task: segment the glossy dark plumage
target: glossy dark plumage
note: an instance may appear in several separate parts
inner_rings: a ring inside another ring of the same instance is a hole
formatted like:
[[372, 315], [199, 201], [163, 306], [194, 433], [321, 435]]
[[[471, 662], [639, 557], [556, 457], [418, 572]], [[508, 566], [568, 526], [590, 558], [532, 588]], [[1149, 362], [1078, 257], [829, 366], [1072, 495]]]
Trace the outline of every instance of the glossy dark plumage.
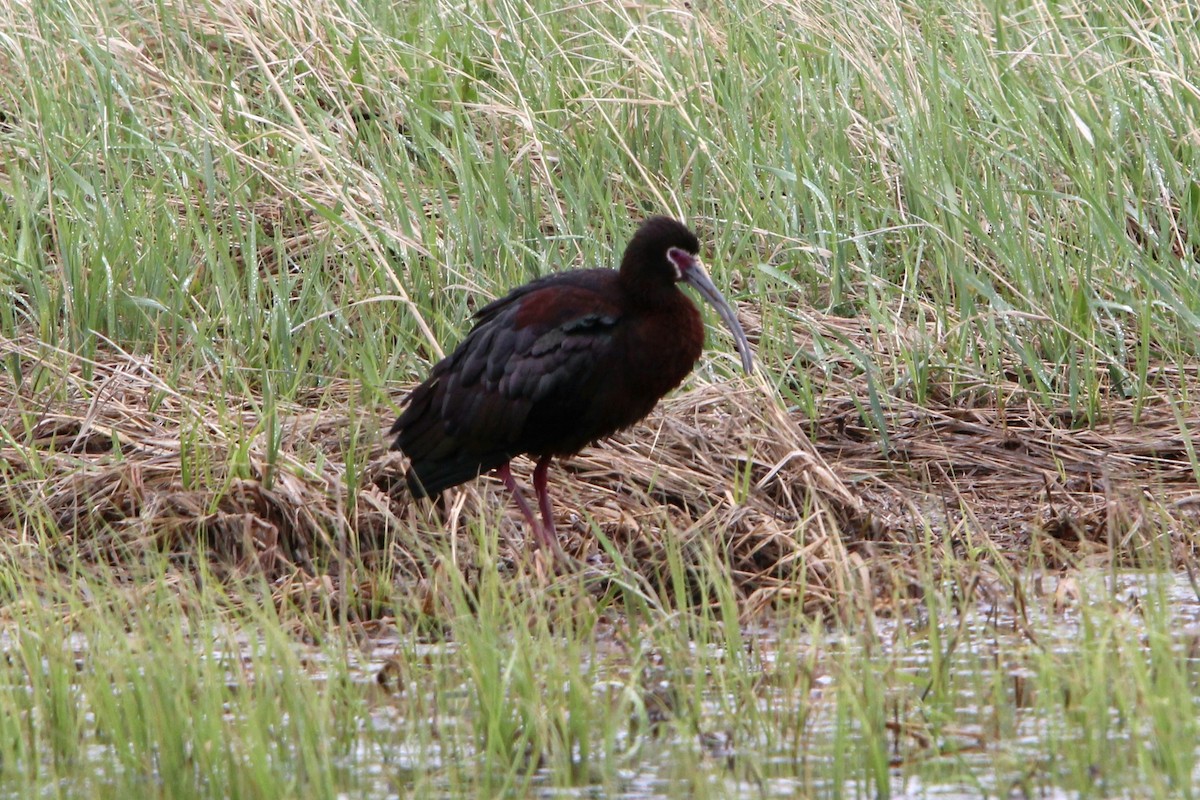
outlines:
[[[703, 321], [695, 305], [676, 287], [679, 280], [695, 285], [731, 327], [747, 373], [751, 368], [748, 343], [733, 313], [707, 277], [697, 258], [699, 240], [680, 221], [656, 216], [644, 222], [626, 248], [620, 270], [594, 269], [557, 273], [529, 282], [477, 311], [474, 328], [450, 355], [435, 365], [429, 377], [410, 394], [407, 406], [392, 427], [394, 446], [410, 458], [407, 482], [414, 496], [432, 495], [493, 469], [500, 471], [542, 544], [557, 549], [544, 479], [550, 457], [568, 455], [645, 417], [662, 396], [681, 383], [701, 354], [704, 338]], [[512, 480], [507, 463], [521, 453], [540, 458], [534, 477], [545, 525], [539, 527]]]

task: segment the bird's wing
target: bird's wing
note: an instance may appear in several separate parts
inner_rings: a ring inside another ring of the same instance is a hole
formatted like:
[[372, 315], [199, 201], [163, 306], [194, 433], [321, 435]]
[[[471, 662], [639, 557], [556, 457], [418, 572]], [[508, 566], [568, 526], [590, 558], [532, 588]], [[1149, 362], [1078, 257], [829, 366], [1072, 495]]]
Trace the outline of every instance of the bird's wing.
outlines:
[[585, 288], [548, 286], [523, 293], [521, 299], [493, 311], [473, 330], [455, 352], [456, 362], [447, 370], [441, 413], [449, 434], [520, 450], [521, 436], [533, 406], [573, 386], [582, 387], [621, 316], [615, 305]]
[[475, 325], [479, 326], [515, 305], [519, 305], [525, 296], [564, 283], [566, 278], [572, 278], [584, 272], [580, 271], [573, 273], [554, 273], [536, 278], [527, 283], [512, 289], [506, 294], [488, 303], [474, 312], [472, 316], [475, 321]]
[[392, 428], [396, 444], [411, 460], [410, 486], [419, 493], [435, 493], [503, 463], [530, 448], [529, 431], [540, 423], [530, 418], [535, 407], [560, 409], [563, 414], [577, 413], [578, 397], [588, 398], [597, 377], [597, 362], [601, 360], [622, 317], [614, 299], [598, 288], [603, 275], [584, 283], [544, 280], [526, 286], [480, 310], [476, 326], [449, 356], [436, 365], [428, 379], [411, 393], [408, 404]]

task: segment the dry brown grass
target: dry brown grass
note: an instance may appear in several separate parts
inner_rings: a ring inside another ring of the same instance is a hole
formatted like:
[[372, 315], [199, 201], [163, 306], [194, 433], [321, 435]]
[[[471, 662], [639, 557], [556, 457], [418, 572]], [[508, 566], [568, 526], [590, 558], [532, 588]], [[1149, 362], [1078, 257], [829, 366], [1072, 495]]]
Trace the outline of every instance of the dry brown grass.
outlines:
[[[646, 422], [561, 464], [552, 474], [556, 510], [569, 552], [606, 570], [612, 567], [591, 527], [596, 526], [644, 581], [660, 587], [666, 583], [668, 536], [677, 540], [689, 568], [701, 565], [706, 548], [723, 556], [748, 610], [788, 597], [814, 610], [842, 608], [857, 593], [908, 585], [911, 557], [926, 547], [1013, 563], [1058, 565], [1115, 557], [1128, 562], [1152, 553], [1190, 561], [1200, 503], [1189, 431], [1200, 425], [1194, 412], [1165, 398], [1142, 406], [1113, 399], [1101, 424], [1086, 427], [1073, 415], [1038, 405], [1012, 387], [965, 393], [919, 407], [891, 397], [885, 405], [886, 442], [864, 423], [853, 398], [866, 395], [852, 375], [830, 380], [817, 420], [789, 413], [765, 384], [697, 382], [664, 401]], [[95, 364], [88, 380], [78, 359], [59, 353], [40, 362], [59, 376], [40, 390], [0, 383], [1, 471], [0, 528], [13, 548], [123, 564], [150, 549], [189, 564], [202, 552], [222, 570], [259, 571], [288, 586], [336, 583], [346, 570], [387, 564], [396, 580], [427, 587], [434, 574], [455, 568], [468, 575], [482, 567], [469, 523], [501, 518], [500, 563], [517, 564], [527, 555], [527, 537], [500, 484], [484, 478], [448, 493], [441, 513], [409, 501], [401, 486], [402, 456], [387, 451], [383, 430], [393, 410], [380, 409], [356, 432], [346, 409], [281, 409], [281, 442], [274, 458], [254, 410], [212, 412], [217, 389], [200, 376], [186, 389], [168, 387], [145, 361], [114, 354]], [[347, 477], [348, 446], [356, 435], [362, 443], [354, 479]], [[30, 362], [38, 348], [32, 340], [2, 344]], [[1173, 373], [1162, 377], [1194, 391], [1197, 375]], [[735, 488], [748, 470], [750, 490], [743, 500]]]

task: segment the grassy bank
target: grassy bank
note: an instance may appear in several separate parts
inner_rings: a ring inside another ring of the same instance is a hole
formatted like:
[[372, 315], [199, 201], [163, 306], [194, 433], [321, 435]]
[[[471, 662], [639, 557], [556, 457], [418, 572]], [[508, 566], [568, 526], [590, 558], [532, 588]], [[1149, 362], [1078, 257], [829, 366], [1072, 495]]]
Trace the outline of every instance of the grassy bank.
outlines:
[[[842, 543], [871, 538], [906, 548], [926, 525], [944, 537], [960, 527], [1010, 549], [1036, 549], [1048, 529], [1058, 558], [1084, 539], [1134, 558], [1155, 536], [1126, 536], [1131, 526], [1186, 533], [1197, 464], [1191, 442], [1196, 345], [1197, 93], [1188, 79], [1198, 59], [1190, 5], [1115, 5], [1103, 13], [1068, 4], [920, 6], [523, 6], [53, 3], [5, 7], [4, 70], [16, 79], [2, 91], [4, 348], [5, 518], [21, 537], [185, 548], [199, 536], [234, 559], [321, 574], [354, 553], [399, 543], [418, 578], [443, 527], [402, 496], [381, 433], [407, 388], [464, 332], [472, 308], [530, 276], [574, 265], [611, 264], [637, 218], [660, 211], [683, 215], [700, 231], [713, 269], [755, 336], [760, 375], [736, 379], [728, 340], [714, 334], [710, 356], [664, 414], [573, 464], [577, 477], [554, 487], [584, 552], [603, 534], [646, 559], [668, 534], [723, 542], [745, 576], [741, 594], [796, 585], [796, 562], [822, 563], [833, 579], [814, 582], [814, 605], [826, 604], [855, 570]], [[496, 519], [500, 504], [482, 482], [459, 493], [449, 530]]]
[[[522, 794], [549, 783], [635, 792], [640, 775], [680, 797], [750, 793], [885, 794], [912, 781], [1007, 789], [1184, 792], [1193, 767], [1194, 669], [1173, 599], [1152, 596], [1134, 614], [1113, 589], [1073, 594], [1075, 568], [1191, 568], [1196, 531], [1200, 232], [1200, 18], [1188, 2], [945, 2], [437, 3], [76, 2], [0, 3], [0, 503], [7, 653], [0, 764], [13, 793], [58, 784], [64, 794], [126, 795], [147, 774], [160, 796], [332, 796], [378, 780], [421, 791]], [[574, 266], [612, 265], [637, 221], [653, 212], [679, 215], [701, 234], [706, 261], [755, 342], [758, 374], [746, 379], [718, 326], [694, 376], [642, 425], [572, 459], [551, 477], [565, 547], [591, 567], [556, 579], [537, 574], [501, 487], [482, 479], [451, 493], [442, 515], [407, 499], [383, 434], [407, 390], [467, 330], [471, 310], [531, 276]], [[991, 628], [956, 626], [1000, 597], [1017, 598], [1007, 638], [983, 668]], [[384, 660], [361, 654], [343, 634], [400, 633]], [[968, 689], [997, 709], [960, 737]], [[1029, 574], [1064, 571], [1067, 590], [1029, 590]], [[1015, 746], [1028, 739], [1070, 750], [1051, 763]], [[1059, 595], [1082, 617], [1031, 619]], [[672, 699], [655, 699], [661, 673]], [[1099, 732], [1125, 737], [1119, 752]]]

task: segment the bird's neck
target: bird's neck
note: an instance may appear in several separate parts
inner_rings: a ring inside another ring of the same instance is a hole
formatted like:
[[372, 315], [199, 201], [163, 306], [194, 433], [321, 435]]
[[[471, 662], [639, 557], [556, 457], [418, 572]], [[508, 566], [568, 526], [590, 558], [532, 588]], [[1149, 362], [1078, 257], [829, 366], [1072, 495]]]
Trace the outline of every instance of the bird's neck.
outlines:
[[634, 274], [628, 274], [622, 270], [619, 281], [625, 300], [626, 307], [632, 310], [643, 311], [652, 311], [656, 309], [666, 309], [674, 307], [682, 300], [686, 303], [687, 299], [674, 283], [667, 283], [661, 280], [641, 278]]

